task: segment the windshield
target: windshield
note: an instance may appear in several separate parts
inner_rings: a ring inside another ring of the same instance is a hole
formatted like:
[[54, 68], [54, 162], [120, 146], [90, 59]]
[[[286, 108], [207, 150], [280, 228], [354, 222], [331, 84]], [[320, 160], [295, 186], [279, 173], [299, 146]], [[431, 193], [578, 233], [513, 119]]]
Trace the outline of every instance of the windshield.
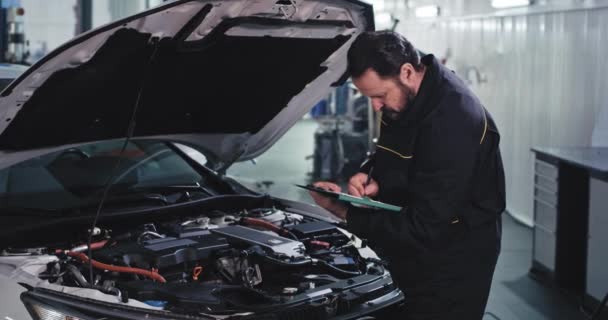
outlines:
[[0, 78], [0, 92], [11, 83], [14, 79], [6, 79]]
[[196, 185], [202, 181], [201, 173], [194, 169], [185, 158], [167, 143], [158, 141], [133, 141], [129, 143], [121, 159], [120, 155], [124, 141], [117, 140], [96, 143], [69, 149], [28, 160], [0, 171], [0, 211], [4, 208], [26, 208], [50, 210], [75, 208], [90, 204], [94, 201], [98, 201], [105, 185], [115, 171], [117, 178], [111, 189], [110, 194], [130, 192], [130, 191], [179, 185]]

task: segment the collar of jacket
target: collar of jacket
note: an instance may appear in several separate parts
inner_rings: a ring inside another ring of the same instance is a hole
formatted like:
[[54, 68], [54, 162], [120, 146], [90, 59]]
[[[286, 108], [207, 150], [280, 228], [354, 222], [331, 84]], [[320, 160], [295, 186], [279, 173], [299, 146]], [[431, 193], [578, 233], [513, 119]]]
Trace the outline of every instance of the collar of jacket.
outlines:
[[392, 120], [387, 117], [383, 117], [383, 121], [390, 125], [405, 126], [411, 126], [420, 123], [429, 114], [433, 111], [438, 104], [439, 100], [438, 90], [440, 86], [442, 77], [442, 72], [441, 67], [434, 55], [430, 54], [422, 57], [421, 61], [426, 67], [426, 71], [418, 92], [411, 105], [406, 108], [400, 118], [396, 120]]

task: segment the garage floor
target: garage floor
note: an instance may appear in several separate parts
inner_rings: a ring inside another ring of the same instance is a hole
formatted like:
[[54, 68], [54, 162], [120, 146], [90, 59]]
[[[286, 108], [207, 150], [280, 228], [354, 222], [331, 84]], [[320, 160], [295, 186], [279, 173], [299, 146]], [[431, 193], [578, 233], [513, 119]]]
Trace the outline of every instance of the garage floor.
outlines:
[[[566, 297], [557, 291], [546, 287], [531, 279], [527, 274], [531, 259], [532, 233], [530, 229], [517, 223], [510, 216], [504, 215], [502, 251], [496, 270], [486, 314], [484, 320], [492, 319], [509, 320], [568, 320], [585, 319], [579, 311], [576, 299]], [[234, 165], [229, 173], [251, 187], [278, 197], [311, 202], [307, 193], [293, 186], [294, 183], [307, 183], [309, 178], [308, 174], [312, 169], [312, 161], [305, 158], [313, 153], [313, 135], [317, 124], [311, 120], [302, 120], [293, 128], [272, 148], [257, 160], [257, 165], [250, 162]], [[22, 291], [21, 287], [0, 278], [0, 290], [2, 297], [0, 304], [0, 320], [9, 320], [30, 319], [18, 298], [16, 292]], [[263, 181], [272, 182], [266, 186]], [[259, 177], [263, 177], [262, 182]]]
[[[583, 315], [578, 309], [578, 302], [576, 298], [567, 297], [556, 290], [548, 288], [528, 276], [532, 253], [532, 230], [518, 223], [506, 213], [503, 218], [503, 227], [502, 250], [496, 269], [486, 314], [484, 320], [494, 319], [507, 320], [569, 320], [584, 319]], [[257, 160], [257, 164], [247, 163], [237, 164], [228, 172], [250, 186], [278, 197], [310, 202], [312, 201], [306, 192], [293, 187], [294, 183], [309, 183], [308, 172], [312, 172], [312, 161], [304, 159], [313, 153], [313, 133], [317, 126], [313, 120], [302, 120], [274, 146]], [[258, 177], [274, 182], [268, 188], [259, 183]]]

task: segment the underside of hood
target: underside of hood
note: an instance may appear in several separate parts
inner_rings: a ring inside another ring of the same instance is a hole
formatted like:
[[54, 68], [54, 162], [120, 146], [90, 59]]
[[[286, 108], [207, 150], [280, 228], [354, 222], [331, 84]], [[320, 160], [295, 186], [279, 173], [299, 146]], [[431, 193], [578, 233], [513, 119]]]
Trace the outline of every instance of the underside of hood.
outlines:
[[31, 68], [1, 94], [0, 106], [0, 168], [30, 156], [84, 143], [125, 137], [133, 114], [135, 119], [133, 138], [154, 138], [181, 142], [204, 150], [219, 162], [223, 163], [253, 158], [267, 149], [335, 85], [345, 78], [346, 53], [350, 44], [358, 34], [373, 27], [370, 6], [359, 2], [319, 0], [311, 1], [244, 1], [177, 1], [84, 34], [54, 51]]

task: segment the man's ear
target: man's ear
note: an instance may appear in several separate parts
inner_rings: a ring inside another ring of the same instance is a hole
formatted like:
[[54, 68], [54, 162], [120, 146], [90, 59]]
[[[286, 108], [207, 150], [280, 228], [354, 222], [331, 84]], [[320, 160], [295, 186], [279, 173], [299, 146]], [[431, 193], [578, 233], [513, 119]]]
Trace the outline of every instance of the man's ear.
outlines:
[[401, 66], [400, 71], [399, 78], [401, 83], [405, 85], [410, 85], [413, 80], [413, 75], [415, 71], [415, 70], [412, 64], [408, 63], [405, 63]]

